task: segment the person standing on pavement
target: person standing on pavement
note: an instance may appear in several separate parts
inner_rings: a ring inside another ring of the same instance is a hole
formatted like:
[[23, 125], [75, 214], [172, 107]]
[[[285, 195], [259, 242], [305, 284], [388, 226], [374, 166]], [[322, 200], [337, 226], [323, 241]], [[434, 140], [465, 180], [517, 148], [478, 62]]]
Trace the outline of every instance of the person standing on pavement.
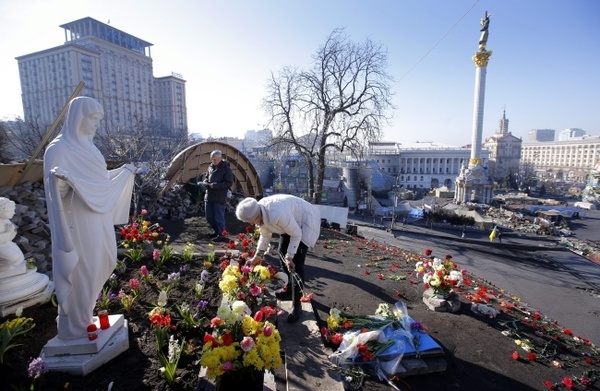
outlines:
[[259, 226], [260, 236], [255, 254], [248, 262], [255, 265], [261, 262], [264, 254], [270, 243], [273, 232], [280, 235], [279, 252], [282, 268], [288, 275], [288, 285], [275, 295], [280, 299], [292, 299], [293, 303], [292, 310], [287, 319], [288, 323], [295, 323], [300, 317], [302, 309], [300, 298], [302, 294], [301, 290], [305, 275], [304, 267], [307, 250], [315, 245], [320, 235], [321, 219], [320, 210], [314, 205], [298, 197], [286, 194], [278, 194], [263, 198], [259, 201], [253, 198], [246, 198], [239, 203], [236, 209], [236, 217], [241, 221]]
[[221, 234], [226, 230], [225, 213], [228, 192], [232, 185], [234, 176], [229, 163], [223, 159], [221, 150], [215, 150], [210, 153], [211, 163], [208, 168], [206, 181], [201, 184], [206, 187], [205, 200], [205, 209], [206, 219], [214, 231], [214, 235], [211, 241], [220, 242], [224, 242], [228, 240]]

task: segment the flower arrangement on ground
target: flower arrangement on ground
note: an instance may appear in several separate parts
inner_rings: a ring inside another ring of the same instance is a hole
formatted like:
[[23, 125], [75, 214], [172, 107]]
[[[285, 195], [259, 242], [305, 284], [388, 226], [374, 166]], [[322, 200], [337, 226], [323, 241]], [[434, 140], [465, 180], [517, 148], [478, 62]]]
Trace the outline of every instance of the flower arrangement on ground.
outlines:
[[[158, 223], [152, 224], [146, 217], [148, 213], [146, 209], [142, 209], [139, 215], [132, 218], [132, 222], [120, 229], [119, 233], [122, 240], [120, 245], [127, 250], [125, 256], [135, 262], [139, 261], [145, 256], [145, 252], [154, 249], [154, 243], [160, 246], [169, 249], [168, 244], [169, 238], [168, 234], [163, 233], [163, 229]], [[154, 252], [153, 257], [155, 261], [160, 258], [160, 249], [158, 253]]]
[[460, 286], [463, 282], [463, 275], [466, 271], [457, 269], [457, 265], [452, 260], [452, 255], [446, 255], [444, 260], [432, 256], [431, 250], [427, 249], [424, 254], [430, 258], [416, 262], [415, 269], [418, 277], [422, 277], [425, 290], [432, 289], [434, 294], [446, 297], [453, 292], [455, 288]]
[[269, 286], [279, 280], [286, 286], [288, 277], [285, 273], [279, 271], [274, 267], [270, 265], [265, 266], [261, 265], [241, 265], [235, 261], [225, 261], [228, 263], [222, 265], [224, 268], [222, 277], [219, 286], [224, 296], [228, 300], [237, 300], [245, 302], [251, 308], [259, 308], [265, 305], [269, 304], [266, 296], [269, 291]]
[[331, 341], [339, 342], [338, 348], [329, 358], [332, 363], [347, 372], [348, 367], [368, 364], [380, 379], [384, 379], [394, 374], [404, 354], [408, 343], [418, 353], [420, 338], [416, 331], [423, 332], [422, 326], [417, 330], [412, 326], [415, 322], [408, 316], [405, 302], [399, 301], [392, 308], [386, 303], [380, 303], [374, 315], [363, 316], [354, 316], [343, 313], [335, 308], [330, 309], [330, 314], [327, 319], [329, 329], [321, 330], [322, 334], [331, 336]]
[[250, 309], [244, 301], [237, 300], [223, 303], [217, 311], [217, 317], [211, 320], [212, 334], [206, 334], [204, 338], [203, 354], [200, 361], [201, 365], [207, 368], [207, 378], [214, 379], [232, 371], [259, 371], [274, 370], [283, 364], [280, 354], [280, 347], [281, 337], [276, 327], [266, 319], [275, 313], [275, 309], [267, 306], [263, 307], [252, 316]]

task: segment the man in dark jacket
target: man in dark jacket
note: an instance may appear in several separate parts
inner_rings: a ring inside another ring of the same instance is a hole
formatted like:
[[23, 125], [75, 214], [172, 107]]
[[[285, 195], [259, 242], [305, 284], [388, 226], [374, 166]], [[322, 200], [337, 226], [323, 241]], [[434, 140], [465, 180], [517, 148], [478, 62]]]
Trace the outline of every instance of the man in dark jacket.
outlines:
[[206, 187], [205, 204], [206, 217], [208, 222], [214, 230], [214, 236], [212, 240], [218, 242], [224, 242], [228, 240], [222, 236], [222, 232], [226, 230], [225, 215], [225, 210], [228, 192], [233, 183], [233, 173], [228, 162], [222, 159], [222, 152], [218, 150], [213, 150], [210, 155], [212, 163], [210, 165], [207, 172], [207, 180], [202, 184]]

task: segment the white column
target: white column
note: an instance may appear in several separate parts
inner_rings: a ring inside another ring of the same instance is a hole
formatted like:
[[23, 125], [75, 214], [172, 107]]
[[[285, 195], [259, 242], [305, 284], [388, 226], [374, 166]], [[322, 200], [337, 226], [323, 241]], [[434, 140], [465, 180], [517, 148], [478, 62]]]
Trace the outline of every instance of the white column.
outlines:
[[475, 88], [474, 95], [474, 105], [473, 122], [471, 146], [471, 159], [479, 159], [481, 154], [482, 136], [482, 131], [484, 112], [485, 94], [486, 72], [486, 67], [477, 66], [476, 69]]

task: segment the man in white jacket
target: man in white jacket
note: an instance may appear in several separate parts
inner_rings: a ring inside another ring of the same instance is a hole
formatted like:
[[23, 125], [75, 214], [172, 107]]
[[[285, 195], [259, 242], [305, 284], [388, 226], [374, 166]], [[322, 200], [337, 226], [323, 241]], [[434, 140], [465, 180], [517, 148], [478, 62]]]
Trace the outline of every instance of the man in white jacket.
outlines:
[[[259, 201], [253, 198], [246, 198], [239, 203], [236, 209], [236, 215], [239, 220], [259, 226], [260, 236], [255, 255], [248, 261], [254, 264], [259, 263], [268, 247], [273, 233], [280, 234], [279, 251], [282, 262], [282, 267], [289, 277], [289, 285], [277, 295], [279, 299], [290, 298], [290, 290], [293, 291], [293, 304], [292, 311], [288, 317], [288, 323], [294, 323], [300, 318], [302, 308], [300, 300], [301, 294], [299, 282], [289, 273], [294, 270], [302, 283], [304, 279], [304, 267], [307, 250], [314, 246], [320, 234], [321, 217], [319, 209], [310, 203], [298, 197], [286, 194], [279, 194], [263, 198]], [[295, 289], [290, 289], [293, 282]]]

